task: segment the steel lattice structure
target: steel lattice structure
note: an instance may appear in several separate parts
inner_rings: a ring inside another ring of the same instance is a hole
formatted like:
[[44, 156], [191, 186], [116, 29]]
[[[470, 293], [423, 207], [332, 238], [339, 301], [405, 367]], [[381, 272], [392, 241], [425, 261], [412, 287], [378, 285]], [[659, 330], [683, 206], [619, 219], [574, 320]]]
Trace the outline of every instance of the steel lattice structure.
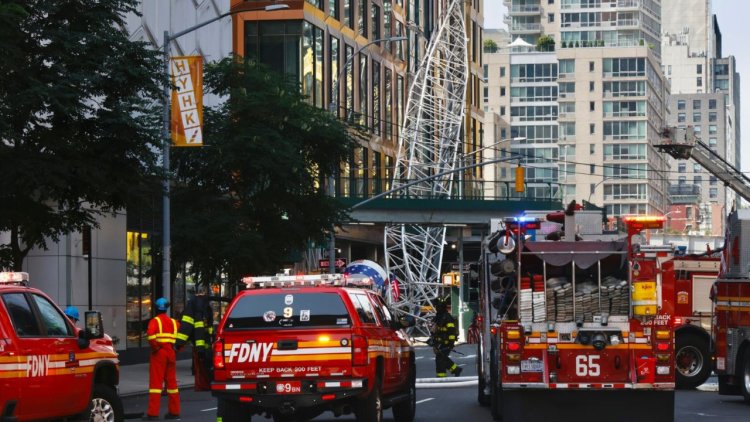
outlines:
[[[438, 25], [429, 42], [424, 58], [417, 71], [409, 92], [405, 116], [399, 138], [399, 150], [393, 184], [394, 188], [446, 171], [456, 169], [458, 152], [462, 144], [460, 138], [464, 115], [467, 81], [469, 74], [463, 0], [449, 0], [449, 5], [445, 8]], [[446, 229], [442, 226], [423, 226], [411, 224], [387, 226], [385, 230], [386, 270], [400, 281], [402, 293], [395, 303], [396, 308], [402, 311], [407, 310], [419, 318], [417, 328], [422, 334], [426, 334], [426, 323], [432, 315], [420, 315], [420, 306], [431, 305], [439, 293], [442, 258]], [[395, 193], [393, 197], [408, 198], [450, 198], [453, 194], [453, 175], [439, 179], [430, 179], [405, 188]]]

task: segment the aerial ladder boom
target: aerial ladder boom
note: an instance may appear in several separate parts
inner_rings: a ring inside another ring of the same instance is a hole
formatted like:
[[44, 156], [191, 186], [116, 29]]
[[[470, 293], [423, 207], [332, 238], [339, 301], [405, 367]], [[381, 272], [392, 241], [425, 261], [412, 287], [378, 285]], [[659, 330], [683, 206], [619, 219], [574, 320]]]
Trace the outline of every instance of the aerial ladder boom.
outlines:
[[696, 138], [693, 127], [681, 128], [670, 127], [663, 130], [661, 135], [660, 142], [655, 147], [677, 159], [687, 159], [691, 158], [746, 200], [750, 201], [750, 178], [745, 175], [738, 169], [728, 162], [715, 152], [707, 145]]

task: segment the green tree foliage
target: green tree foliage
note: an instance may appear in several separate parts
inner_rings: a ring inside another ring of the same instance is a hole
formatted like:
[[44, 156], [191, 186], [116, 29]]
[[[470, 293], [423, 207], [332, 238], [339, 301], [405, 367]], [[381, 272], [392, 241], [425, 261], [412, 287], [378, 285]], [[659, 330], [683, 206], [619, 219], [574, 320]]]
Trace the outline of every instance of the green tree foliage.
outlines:
[[555, 50], [555, 43], [554, 39], [549, 35], [543, 35], [537, 39], [537, 44], [536, 46], [538, 51], [546, 52]]
[[484, 52], [487, 53], [495, 53], [497, 52], [499, 48], [497, 44], [494, 40], [489, 39], [485, 39], [483, 43]]
[[0, 232], [9, 233], [9, 243], [0, 244], [0, 266], [21, 270], [23, 260], [32, 247], [46, 248], [47, 239], [55, 241], [62, 235], [89, 225], [96, 226], [97, 216], [123, 208], [128, 200], [142, 191], [155, 160], [153, 152], [158, 140], [158, 124], [154, 124], [150, 110], [159, 94], [160, 61], [157, 53], [147, 50], [143, 44], [130, 41], [124, 30], [126, 13], [136, 12], [137, 0], [36, 0], [14, 1], [0, 0], [0, 94], [0, 159], [2, 171], [0, 184]]
[[299, 85], [255, 63], [238, 59], [226, 59], [207, 67], [204, 81], [208, 90], [229, 100], [219, 106], [206, 109], [204, 114], [206, 146], [199, 149], [185, 148], [174, 151], [176, 178], [173, 193], [173, 257], [175, 264], [190, 263], [192, 274], [205, 281], [214, 281], [217, 274], [222, 273], [237, 281], [241, 275], [275, 272], [293, 253], [304, 250], [309, 240], [322, 240], [332, 225], [346, 220], [345, 209], [321, 190], [319, 182], [331, 175], [351, 154], [355, 143], [346, 126], [326, 111], [310, 106], [300, 93]]

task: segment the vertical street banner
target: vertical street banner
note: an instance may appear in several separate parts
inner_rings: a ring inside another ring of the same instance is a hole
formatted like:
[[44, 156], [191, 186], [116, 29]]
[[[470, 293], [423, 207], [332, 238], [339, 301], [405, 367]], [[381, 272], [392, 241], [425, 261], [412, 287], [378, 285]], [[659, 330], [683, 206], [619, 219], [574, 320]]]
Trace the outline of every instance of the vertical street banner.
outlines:
[[202, 127], [203, 123], [202, 97], [203, 79], [203, 65], [201, 56], [184, 56], [182, 57], [172, 57], [170, 61], [171, 79], [173, 86], [171, 100], [171, 135], [173, 146], [178, 147], [199, 147], [203, 145]]

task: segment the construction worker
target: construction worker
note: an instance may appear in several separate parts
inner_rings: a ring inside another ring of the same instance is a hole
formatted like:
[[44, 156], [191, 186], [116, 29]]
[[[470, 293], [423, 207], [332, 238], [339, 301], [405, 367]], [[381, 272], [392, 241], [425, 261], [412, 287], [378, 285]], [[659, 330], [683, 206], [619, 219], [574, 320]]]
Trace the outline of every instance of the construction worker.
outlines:
[[180, 419], [180, 406], [179, 393], [176, 378], [176, 357], [174, 347], [179, 327], [179, 323], [165, 314], [170, 304], [163, 296], [155, 301], [156, 315], [149, 323], [147, 333], [149, 343], [151, 347], [149, 379], [149, 401], [147, 413], [142, 419], [147, 420], [159, 420], [160, 406], [160, 399], [163, 385], [165, 382], [168, 399], [168, 412], [164, 419]]
[[195, 294], [187, 303], [182, 316], [176, 343], [177, 350], [181, 350], [189, 340], [192, 344], [193, 368], [195, 380], [194, 387], [195, 391], [210, 391], [211, 347], [211, 337], [213, 330], [213, 311], [210, 306], [206, 286], [199, 286]]
[[435, 305], [436, 312], [432, 336], [430, 340], [435, 354], [436, 372], [436, 377], [446, 377], [448, 372], [452, 373], [458, 377], [463, 370], [451, 360], [449, 356], [453, 348], [456, 341], [458, 332], [455, 319], [448, 311], [448, 298], [437, 298]]
[[80, 315], [78, 309], [74, 306], [69, 306], [65, 309], [64, 314], [74, 323], [72, 324], [76, 325], [80, 318]]

